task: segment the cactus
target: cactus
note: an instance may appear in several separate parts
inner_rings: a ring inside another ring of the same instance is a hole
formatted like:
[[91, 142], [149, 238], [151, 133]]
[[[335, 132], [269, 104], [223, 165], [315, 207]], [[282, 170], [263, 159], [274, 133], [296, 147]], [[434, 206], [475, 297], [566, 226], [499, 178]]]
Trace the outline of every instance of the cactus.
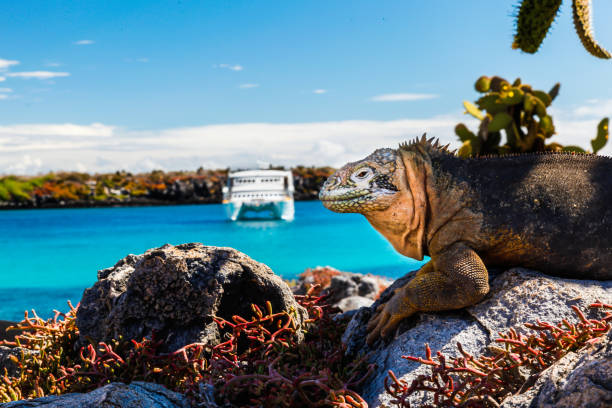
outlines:
[[604, 118], [599, 122], [597, 130], [597, 134], [595, 138], [591, 140], [591, 145], [593, 149], [593, 153], [596, 153], [607, 143], [609, 135], [609, 118]]
[[556, 16], [561, 5], [561, 0], [523, 0], [520, 7], [516, 23], [516, 32], [512, 48], [516, 49], [518, 48], [527, 53], [535, 53], [545, 37]]
[[[569, 151], [587, 153], [584, 149], [577, 146], [563, 146], [555, 142], [545, 143], [556, 133], [553, 119], [547, 110], [559, 93], [560, 83], [555, 84], [549, 92], [533, 89], [529, 84], [522, 84], [519, 77], [512, 83], [498, 76], [488, 77], [482, 76], [475, 82], [475, 89], [484, 95], [473, 104], [467, 101], [463, 102], [466, 112], [481, 121], [478, 130], [475, 134], [460, 122], [454, 129], [462, 144], [457, 155], [467, 157], [491, 154], [502, 154], [541, 151]], [[597, 135], [591, 142], [593, 153], [597, 153], [608, 141], [608, 117], [599, 122]], [[506, 143], [501, 146], [502, 132], [506, 133]]]
[[[528, 53], [535, 53], [538, 49], [545, 37], [561, 6], [561, 0], [522, 0], [516, 20], [516, 31], [512, 47]], [[576, 32], [582, 43], [584, 48], [591, 54], [599, 58], [606, 59], [610, 59], [612, 56], [609, 52], [598, 44], [593, 37], [590, 19], [590, 0], [572, 0], [572, 7], [574, 24]]]
[[594, 56], [604, 59], [610, 59], [612, 56], [608, 51], [600, 46], [595, 40], [592, 33], [590, 10], [590, 0], [575, 0], [572, 2], [573, 20], [576, 31], [585, 49]]

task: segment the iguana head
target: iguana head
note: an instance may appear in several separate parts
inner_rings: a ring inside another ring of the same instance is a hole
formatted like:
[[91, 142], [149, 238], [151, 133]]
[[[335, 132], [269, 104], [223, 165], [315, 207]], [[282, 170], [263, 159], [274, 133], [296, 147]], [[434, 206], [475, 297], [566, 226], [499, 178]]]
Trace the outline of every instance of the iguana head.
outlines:
[[363, 214], [373, 227], [389, 240], [395, 249], [404, 255], [421, 260], [426, 253], [425, 232], [428, 203], [427, 183], [430, 183], [430, 193], [433, 183], [431, 157], [451, 154], [445, 146], [440, 146], [438, 142], [433, 143], [433, 139], [428, 139], [424, 136], [409, 143], [400, 144], [399, 149], [379, 149], [364, 159], [356, 162], [346, 164], [329, 178], [322, 187], [319, 196], [325, 207], [336, 212], [350, 212]]
[[383, 148], [376, 151], [362, 160], [346, 164], [327, 179], [320, 192], [319, 197], [325, 207], [333, 211], [343, 213], [365, 213], [388, 209], [399, 190], [395, 180], [395, 172], [397, 168], [398, 153], [395, 149]]

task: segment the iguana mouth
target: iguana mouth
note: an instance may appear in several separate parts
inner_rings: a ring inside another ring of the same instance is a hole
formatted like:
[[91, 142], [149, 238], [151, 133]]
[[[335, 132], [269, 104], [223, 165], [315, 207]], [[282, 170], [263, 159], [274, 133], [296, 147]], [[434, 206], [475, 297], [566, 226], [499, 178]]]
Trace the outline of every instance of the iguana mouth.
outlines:
[[366, 192], [351, 193], [335, 195], [333, 194], [320, 194], [320, 200], [328, 203], [339, 202], [350, 201], [362, 197], [369, 195], [371, 193], [368, 191], [364, 191]]

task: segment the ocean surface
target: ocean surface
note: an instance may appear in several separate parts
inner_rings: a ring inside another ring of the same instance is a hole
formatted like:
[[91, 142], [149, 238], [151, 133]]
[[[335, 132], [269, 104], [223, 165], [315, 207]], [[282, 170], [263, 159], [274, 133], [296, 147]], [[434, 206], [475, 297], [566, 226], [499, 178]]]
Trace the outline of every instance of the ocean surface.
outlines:
[[296, 202], [295, 221], [254, 220], [233, 222], [226, 219], [223, 207], [215, 204], [149, 207], [29, 210], [0, 211], [0, 320], [22, 320], [24, 310], [35, 309], [40, 316], [51, 317], [53, 309], [68, 311], [66, 301], [79, 302], [84, 289], [96, 281], [97, 271], [111, 266], [128, 254], [139, 254], [150, 248], [158, 247], [168, 243], [175, 245], [190, 242], [201, 242], [208, 245], [233, 247], [270, 266], [274, 272], [290, 280], [308, 268], [329, 265], [341, 270], [375, 274], [396, 278], [418, 267], [423, 263], [402, 256], [394, 251], [390, 244], [371, 227], [363, 216], [356, 214], [337, 214], [326, 210], [319, 201]]

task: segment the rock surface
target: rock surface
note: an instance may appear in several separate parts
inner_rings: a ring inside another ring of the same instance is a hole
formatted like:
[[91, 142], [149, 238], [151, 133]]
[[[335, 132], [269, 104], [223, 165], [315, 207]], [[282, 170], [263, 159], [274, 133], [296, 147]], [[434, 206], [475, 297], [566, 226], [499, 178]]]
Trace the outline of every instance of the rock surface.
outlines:
[[329, 294], [326, 302], [340, 309], [344, 312], [371, 305], [385, 288], [391, 285], [392, 280], [378, 276], [347, 272], [340, 271], [331, 267], [327, 266], [310, 269], [301, 274], [294, 290], [295, 294], [304, 294], [313, 284], [320, 284], [322, 289], [321, 294]]
[[146, 382], [134, 382], [128, 385], [121, 383], [112, 383], [85, 394], [76, 393], [32, 399], [0, 404], [1, 408], [26, 408], [33, 407], [56, 408], [115, 408], [119, 407], [132, 408], [187, 408], [191, 406], [186, 397], [181, 394], [171, 391], [160, 385]]
[[23, 348], [17, 347], [10, 347], [0, 346], [0, 374], [4, 375], [4, 369], [6, 369], [9, 377], [18, 377], [21, 372], [19, 367], [11, 360], [11, 356], [15, 357], [20, 358], [22, 353], [29, 355], [36, 353], [31, 350]]
[[16, 325], [16, 322], [4, 320], [0, 320], [0, 341], [6, 340], [11, 341], [13, 341], [16, 334], [22, 332], [20, 331], [7, 331], [6, 329], [9, 327]]
[[550, 408], [605, 408], [612, 407], [612, 331], [598, 343], [578, 352], [569, 353], [552, 366], [542, 372], [533, 387], [524, 393], [510, 397], [503, 401], [501, 408], [529, 408], [533, 407]]
[[234, 315], [251, 316], [251, 303], [263, 305], [267, 299], [271, 302], [274, 311], [295, 309], [299, 326], [306, 315], [306, 310], [297, 304], [287, 284], [269, 268], [235, 249], [206, 246], [197, 243], [176, 246], [168, 245], [147, 251], [144, 255], [128, 255], [113, 267], [98, 272], [98, 281], [90, 288], [85, 291], [77, 314], [77, 323], [82, 340], [89, 338], [99, 341], [107, 341], [120, 335], [125, 338], [140, 339], [155, 332], [156, 338], [164, 341], [168, 350], [173, 351], [189, 343], [202, 342], [213, 345], [219, 343], [219, 332], [211, 316], [218, 316], [228, 320]]
[[[361, 394], [371, 407], [388, 406], [392, 396], [384, 392], [384, 379], [390, 369], [400, 378], [408, 381], [418, 375], [428, 372], [428, 368], [402, 358], [402, 355], [424, 356], [424, 343], [428, 343], [433, 351], [441, 350], [447, 356], [457, 356], [456, 342], [460, 342], [467, 352], [477, 356], [487, 352], [487, 347], [497, 336], [497, 331], [504, 331], [512, 327], [525, 330], [522, 324], [538, 320], [556, 323], [566, 318], [573, 322], [577, 320], [570, 306], [575, 305], [586, 311], [589, 304], [597, 300], [612, 304], [612, 281], [594, 281], [561, 279], [520, 268], [514, 268], [496, 276], [491, 276], [491, 291], [481, 303], [464, 310], [436, 313], [421, 313], [407, 319], [399, 326], [393, 339], [385, 343], [379, 341], [372, 350], [365, 345], [366, 324], [375, 308], [390, 297], [394, 289], [406, 283], [413, 274], [399, 279], [381, 295], [380, 299], [371, 307], [360, 309], [352, 319], [343, 337], [343, 342], [347, 345], [349, 354], [374, 351], [369, 360], [378, 366], [375, 374], [361, 390]], [[595, 369], [605, 367], [606, 362], [593, 365], [584, 365], [592, 379], [606, 376]], [[419, 406], [429, 400], [423, 395], [413, 395], [409, 402], [415, 406]], [[576, 370], [575, 381], [582, 381]], [[576, 382], [575, 390], [585, 386]], [[515, 405], [525, 407], [530, 405]]]

